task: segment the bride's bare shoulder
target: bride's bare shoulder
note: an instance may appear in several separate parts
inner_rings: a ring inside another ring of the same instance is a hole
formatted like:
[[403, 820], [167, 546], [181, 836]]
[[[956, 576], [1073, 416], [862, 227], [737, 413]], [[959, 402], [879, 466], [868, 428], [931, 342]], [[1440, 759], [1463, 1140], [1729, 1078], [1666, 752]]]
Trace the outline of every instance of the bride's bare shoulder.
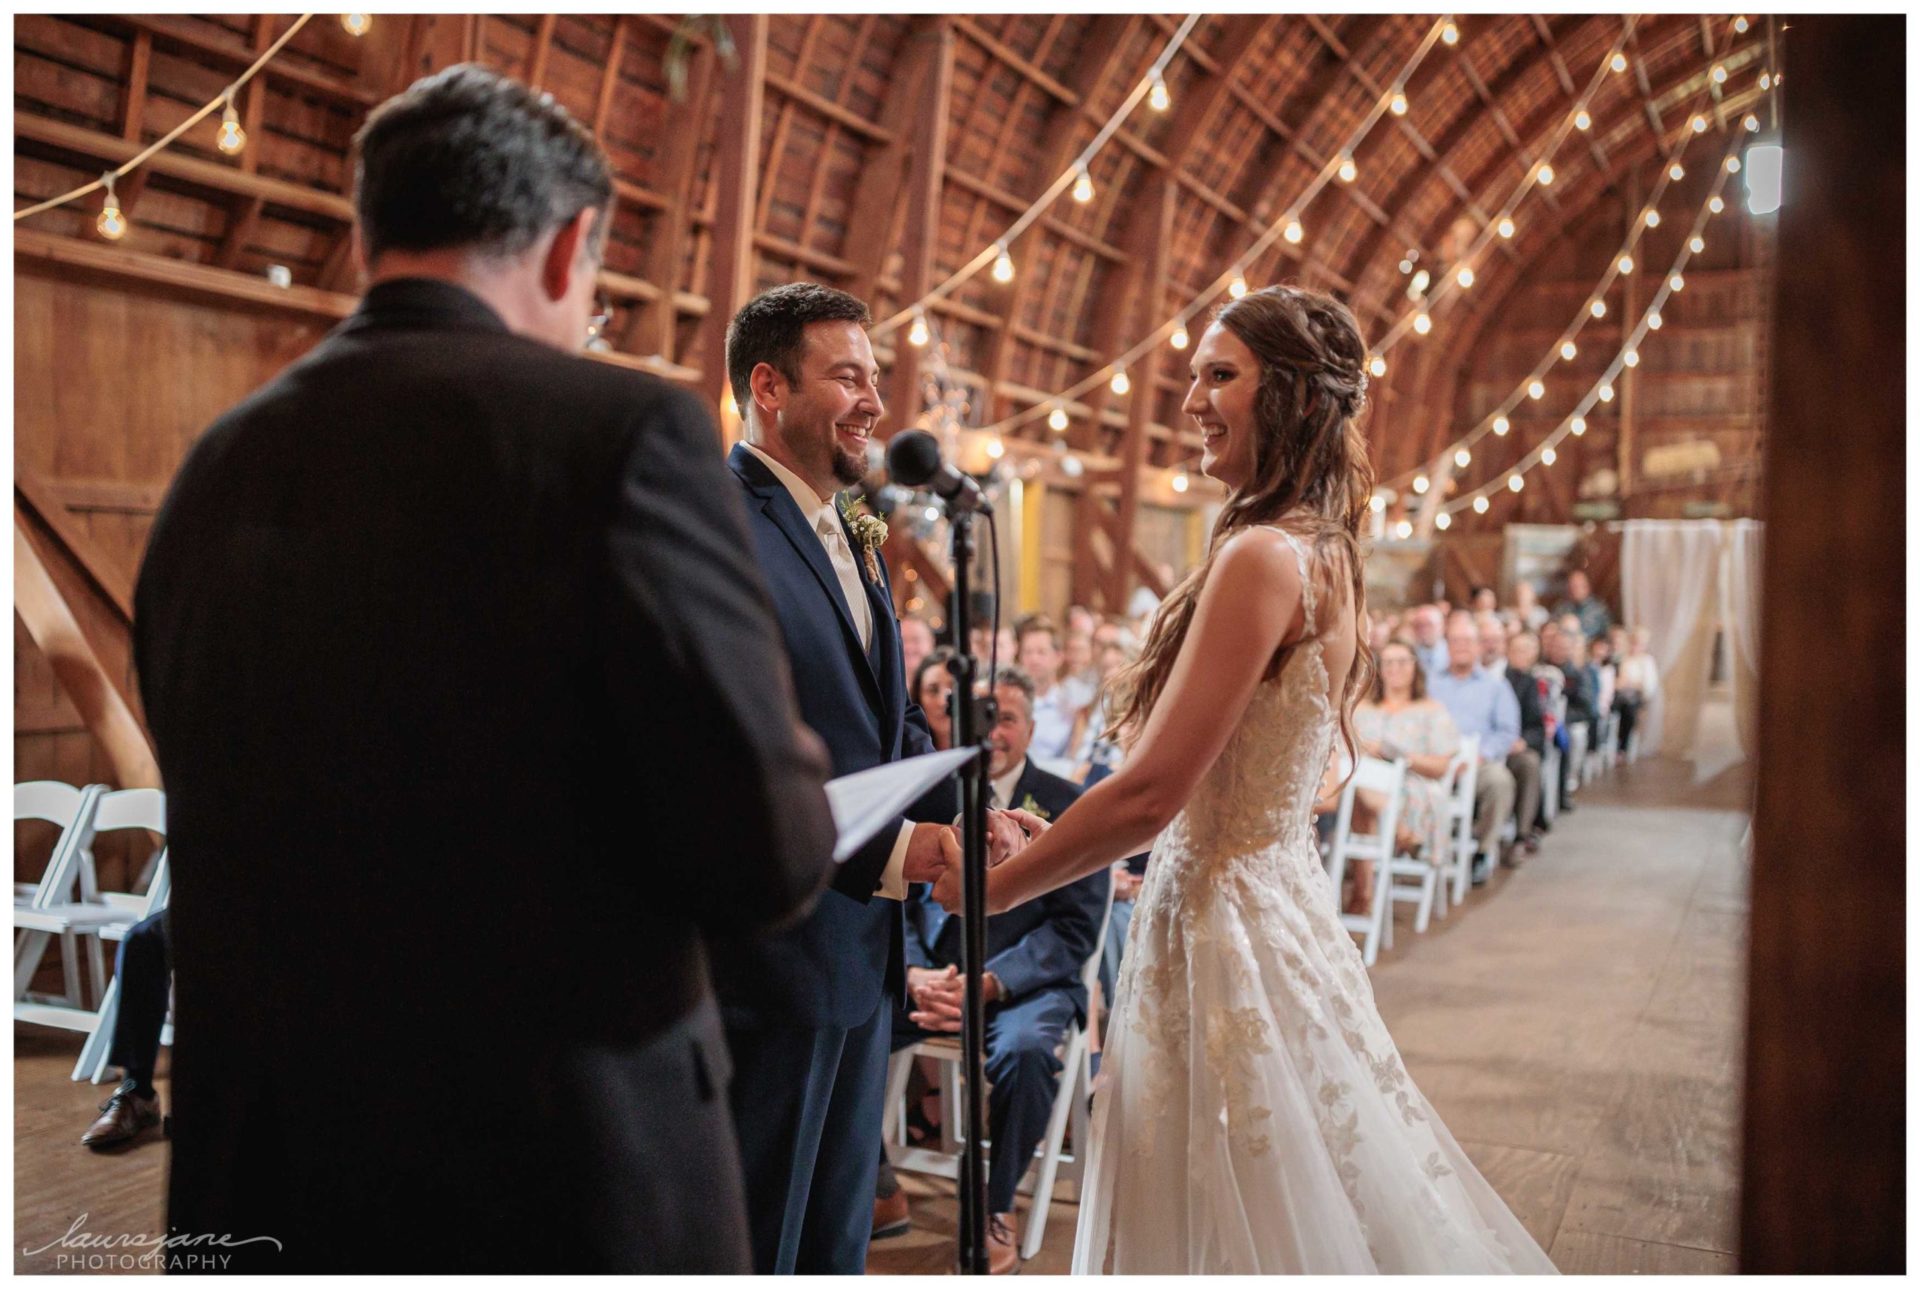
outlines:
[[1298, 592], [1301, 581], [1300, 561], [1290, 536], [1274, 528], [1254, 526], [1244, 529], [1227, 540], [1217, 556], [1212, 580], [1236, 591]]

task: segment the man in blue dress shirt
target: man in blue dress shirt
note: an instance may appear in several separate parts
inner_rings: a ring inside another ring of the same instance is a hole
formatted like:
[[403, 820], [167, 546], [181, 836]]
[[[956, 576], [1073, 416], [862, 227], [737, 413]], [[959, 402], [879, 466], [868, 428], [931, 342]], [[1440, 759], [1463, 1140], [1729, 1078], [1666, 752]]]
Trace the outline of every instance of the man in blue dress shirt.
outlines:
[[1475, 812], [1475, 833], [1480, 854], [1493, 856], [1500, 825], [1512, 812], [1517, 784], [1506, 763], [1509, 755], [1524, 744], [1521, 737], [1519, 706], [1512, 687], [1504, 678], [1482, 668], [1478, 661], [1478, 632], [1470, 614], [1463, 611], [1453, 615], [1446, 628], [1447, 668], [1428, 675], [1428, 693], [1448, 710], [1462, 737], [1479, 737], [1479, 760]]

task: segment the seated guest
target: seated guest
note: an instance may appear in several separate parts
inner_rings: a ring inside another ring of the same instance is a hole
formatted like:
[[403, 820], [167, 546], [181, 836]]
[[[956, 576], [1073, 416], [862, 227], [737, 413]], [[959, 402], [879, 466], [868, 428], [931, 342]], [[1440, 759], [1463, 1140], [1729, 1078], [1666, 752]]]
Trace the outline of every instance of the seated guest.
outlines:
[[1370, 621], [1368, 639], [1369, 650], [1377, 657], [1397, 632], [1397, 615], [1386, 613], [1370, 614]]
[[133, 925], [117, 950], [115, 973], [119, 996], [108, 1063], [124, 1071], [124, 1081], [100, 1108], [102, 1113], [81, 1138], [81, 1144], [97, 1150], [129, 1143], [163, 1122], [157, 1095], [153, 1082], [163, 1028], [168, 1011], [171, 974], [167, 914], [164, 910]]
[[1098, 625], [1098, 621], [1092, 611], [1085, 606], [1076, 604], [1069, 607], [1067, 614], [1067, 628], [1069, 636], [1076, 635], [1085, 635], [1091, 638]]
[[1557, 612], [1559, 616], [1571, 615], [1577, 618], [1581, 635], [1589, 640], [1605, 635], [1611, 624], [1611, 618], [1604, 604], [1593, 597], [1589, 577], [1583, 570], [1576, 569], [1569, 573], [1567, 581], [1568, 599], [1562, 603]]
[[919, 705], [924, 714], [936, 750], [949, 750], [952, 746], [952, 716], [949, 705], [949, 697], [953, 688], [953, 677], [947, 666], [954, 655], [951, 649], [942, 647], [931, 651], [911, 672], [910, 694], [913, 702]]
[[1526, 629], [1537, 631], [1545, 624], [1549, 616], [1547, 609], [1538, 603], [1536, 591], [1532, 583], [1524, 578], [1516, 582], [1514, 589], [1514, 604], [1511, 613]]
[[1482, 669], [1479, 663], [1480, 644], [1478, 631], [1469, 616], [1457, 613], [1447, 626], [1448, 669], [1428, 678], [1429, 692], [1445, 706], [1462, 738], [1477, 736], [1479, 749], [1474, 826], [1480, 855], [1490, 857], [1497, 852], [1499, 831], [1513, 810], [1517, 783], [1507, 766], [1508, 756], [1521, 741], [1518, 703], [1510, 683]]
[[[988, 1168], [989, 1258], [993, 1274], [1013, 1273], [1019, 1266], [1015, 1198], [1017, 1187], [1045, 1133], [1062, 1068], [1058, 1054], [1070, 1024], [1086, 1022], [1088, 1001], [1080, 974], [1097, 946], [1111, 878], [1103, 870], [988, 920], [984, 986], [990, 1156]], [[960, 1032], [965, 981], [960, 973], [964, 920], [947, 914], [922, 888], [907, 906], [906, 952], [912, 1011], [896, 1013], [892, 1040], [895, 1051], [931, 1036]], [[1079, 786], [1036, 768], [1028, 754], [1033, 732], [1034, 682], [1017, 668], [1006, 667], [995, 680], [998, 720], [989, 738], [993, 804], [1056, 820], [1082, 794]], [[894, 1215], [876, 1206], [875, 1229]], [[890, 1177], [883, 1171], [879, 1192], [888, 1195]], [[905, 1210], [904, 1193], [896, 1190], [898, 1210]]]
[[1083, 713], [1093, 703], [1099, 682], [1095, 664], [1095, 653], [1090, 632], [1069, 632], [1064, 646], [1060, 682], [1073, 706]]
[[1593, 706], [1593, 692], [1584, 668], [1576, 658], [1583, 642], [1577, 631], [1570, 631], [1563, 625], [1552, 624], [1540, 635], [1545, 665], [1559, 675], [1566, 704], [1566, 723], [1569, 739], [1561, 764], [1560, 809], [1567, 810], [1574, 808], [1570, 799], [1572, 731], [1584, 726], [1588, 733], [1589, 746], [1596, 713]]
[[[1357, 706], [1352, 719], [1359, 753], [1382, 760], [1405, 759], [1409, 765], [1401, 800], [1397, 843], [1410, 853], [1423, 853], [1435, 864], [1444, 862], [1448, 824], [1444, 775], [1460, 745], [1459, 734], [1445, 707], [1427, 695], [1427, 679], [1419, 666], [1413, 643], [1396, 637], [1378, 654], [1371, 693]], [[1371, 912], [1374, 875], [1371, 861], [1355, 860], [1351, 866], [1354, 888], [1346, 911], [1364, 915]], [[1364, 789], [1356, 793], [1355, 808], [1361, 829], [1367, 829], [1388, 804], [1380, 795]]]
[[1631, 632], [1627, 648], [1618, 665], [1613, 708], [1620, 713], [1619, 739], [1622, 751], [1627, 748], [1644, 706], [1653, 699], [1658, 690], [1658, 667], [1649, 651], [1651, 632], [1647, 627], [1638, 627]]
[[1493, 614], [1497, 608], [1497, 595], [1492, 587], [1482, 585], [1473, 588], [1470, 599], [1469, 608], [1476, 618], [1482, 614]]
[[1505, 680], [1513, 690], [1520, 718], [1520, 737], [1507, 756], [1507, 767], [1515, 781], [1515, 818], [1518, 843], [1515, 853], [1530, 855], [1538, 851], [1537, 821], [1541, 791], [1540, 775], [1546, 737], [1538, 684], [1529, 669], [1509, 667], [1510, 644], [1504, 627], [1490, 613], [1477, 620], [1481, 668]]
[[1595, 684], [1595, 707], [1597, 720], [1612, 712], [1617, 686], [1617, 665], [1613, 656], [1610, 634], [1595, 637], [1587, 644], [1587, 665]]
[[1108, 727], [1113, 688], [1118, 675], [1132, 660], [1132, 650], [1115, 642], [1100, 649], [1095, 673], [1096, 687], [1093, 700], [1077, 719], [1072, 742], [1075, 749], [1076, 772], [1072, 777], [1084, 787], [1091, 787], [1118, 768], [1124, 759], [1124, 753]]
[[1445, 618], [1437, 605], [1425, 604], [1413, 608], [1407, 615], [1417, 659], [1423, 671], [1429, 679], [1448, 665], [1448, 656], [1444, 633]]
[[1047, 619], [1037, 615], [1023, 619], [1016, 629], [1017, 662], [1020, 668], [1031, 678], [1037, 690], [1031, 712], [1035, 726], [1030, 754], [1046, 769], [1063, 776], [1071, 772], [1072, 735], [1079, 711], [1068, 687], [1061, 683], [1060, 672], [1062, 657], [1060, 631]]
[[899, 626], [904, 674], [913, 676], [920, 663], [935, 648], [934, 634], [929, 624], [919, 618], [905, 617], [900, 620]]

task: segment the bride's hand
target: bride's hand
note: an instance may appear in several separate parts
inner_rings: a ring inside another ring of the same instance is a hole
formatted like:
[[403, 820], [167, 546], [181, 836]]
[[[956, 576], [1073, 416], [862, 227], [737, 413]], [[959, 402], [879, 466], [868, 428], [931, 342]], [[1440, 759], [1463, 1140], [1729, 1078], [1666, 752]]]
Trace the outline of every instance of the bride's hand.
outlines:
[[1052, 826], [1050, 822], [1026, 810], [1015, 809], [1005, 812], [1019, 823], [1027, 835], [1030, 842], [1046, 832]]
[[932, 898], [950, 913], [962, 912], [963, 900], [963, 858], [956, 831], [950, 829], [939, 839], [945, 864], [942, 873], [933, 885]]

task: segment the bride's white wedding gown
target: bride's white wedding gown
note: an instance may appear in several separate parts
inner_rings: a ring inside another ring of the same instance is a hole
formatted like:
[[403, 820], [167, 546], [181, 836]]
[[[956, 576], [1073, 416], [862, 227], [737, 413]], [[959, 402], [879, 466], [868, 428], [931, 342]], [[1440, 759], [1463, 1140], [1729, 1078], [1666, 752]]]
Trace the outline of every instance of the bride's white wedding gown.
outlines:
[[[1477, 1171], [1413, 1084], [1379, 1016], [1360, 954], [1338, 919], [1335, 898], [1315, 843], [1312, 808], [1339, 728], [1320, 640], [1294, 645], [1275, 678], [1260, 684], [1224, 750], [1187, 805], [1156, 841], [1129, 933], [1102, 1065], [1108, 1082], [1098, 1096], [1073, 1264], [1075, 1273], [1553, 1273], [1549, 1259]], [[1283, 532], [1300, 560], [1308, 621], [1314, 621], [1313, 584], [1304, 546]]]

